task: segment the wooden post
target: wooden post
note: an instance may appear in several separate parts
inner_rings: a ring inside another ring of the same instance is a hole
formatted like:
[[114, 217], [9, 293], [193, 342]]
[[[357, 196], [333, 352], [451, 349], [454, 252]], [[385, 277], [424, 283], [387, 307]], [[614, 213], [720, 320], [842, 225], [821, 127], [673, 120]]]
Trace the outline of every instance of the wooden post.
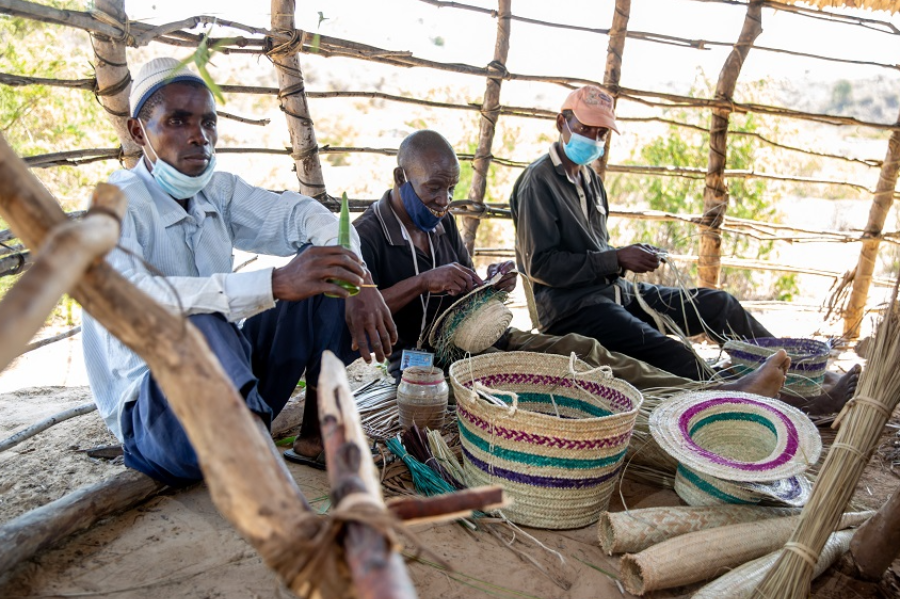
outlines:
[[[101, 104], [107, 113], [121, 143], [123, 153], [122, 160], [127, 168], [134, 167], [141, 155], [141, 148], [131, 137], [127, 129], [127, 120], [130, 115], [129, 96], [131, 85], [131, 78], [126, 59], [126, 45], [120, 38], [105, 34], [94, 32], [90, 35], [96, 61], [95, 67], [96, 85], [95, 92]], [[129, 21], [124, 9], [124, 0], [95, 0], [93, 11], [98, 18], [115, 23], [122, 31], [126, 31], [125, 24]]]
[[893, 561], [900, 553], [900, 488], [898, 488], [872, 518], [860, 527], [854, 534], [850, 544], [850, 556], [859, 576], [865, 579], [873, 581], [879, 581]]
[[889, 138], [888, 147], [881, 170], [864, 232], [864, 236], [869, 238], [863, 240], [858, 262], [853, 280], [853, 286], [844, 315], [843, 336], [848, 339], [858, 338], [865, 311], [865, 307], [878, 255], [881, 240], [876, 237], [881, 235], [887, 215], [892, 205], [900, 166], [900, 131], [894, 131]]
[[[727, 133], [730, 109], [713, 109], [710, 128], [710, 149], [704, 196], [704, 211], [701, 220], [701, 236], [698, 269], [700, 287], [717, 288], [719, 283], [721, 251], [721, 226], [727, 210], [728, 193], [724, 177], [727, 148]], [[719, 77], [715, 96], [716, 100], [732, 101], [737, 80], [742, 66], [755, 40], [762, 31], [761, 20], [762, 0], [751, 0], [739, 39], [728, 56]]]
[[39, 552], [53, 547], [69, 535], [88, 528], [103, 518], [126, 511], [162, 490], [165, 485], [137, 471], [126, 470], [107, 480], [78, 490], [11, 520], [0, 526], [0, 573], [7, 573], [18, 564], [32, 558]]
[[[318, 395], [320, 416], [334, 511], [372, 510], [376, 513], [385, 511], [379, 480], [366, 443], [359, 416], [343, 363], [329, 351], [323, 353]], [[347, 526], [344, 546], [348, 565], [351, 571], [357, 598], [415, 598], [416, 594], [402, 558], [380, 531], [364, 523], [349, 522]]]
[[322, 201], [326, 199], [327, 195], [318, 152], [318, 146], [312, 120], [309, 111], [303, 74], [298, 56], [298, 52], [302, 45], [304, 33], [295, 29], [295, 0], [271, 0], [272, 30], [281, 35], [277, 38], [267, 38], [268, 55], [275, 66], [279, 83], [279, 97], [281, 110], [285, 113], [291, 142], [291, 153], [299, 183], [299, 192]]
[[[472, 164], [473, 174], [468, 199], [474, 203], [473, 208], [482, 210], [492, 155], [492, 148], [497, 122], [500, 112], [500, 92], [503, 76], [507, 73], [506, 64], [509, 50], [511, 15], [511, 0], [498, 0], [498, 25], [494, 56], [487, 69], [497, 77], [488, 77], [481, 113], [481, 123], [479, 141]], [[463, 240], [470, 254], [473, 252], [479, 219], [474, 217], [464, 217], [462, 229]]]
[[62, 296], [71, 289], [93, 262], [116, 246], [119, 236], [119, 221], [124, 215], [126, 207], [125, 200], [119, 188], [108, 184], [99, 184], [94, 193], [94, 205], [108, 211], [90, 214], [82, 221], [64, 221], [51, 231], [32, 266], [0, 301], [0, 337], [4, 342], [0, 346], [0, 372], [22, 352], [34, 335], [42, 326]]
[[[106, 329], [145, 360], [185, 429], [198, 456], [212, 499], [218, 509], [257, 550], [266, 562], [295, 591], [306, 583], [295, 580], [297, 573], [295, 556], [291, 550], [295, 541], [312, 539], [319, 530], [317, 520], [310, 517], [311, 510], [278, 455], [264, 426], [248, 409], [199, 332], [189, 322], [163, 308], [133, 286], [104, 261], [90, 268], [70, 294]], [[0, 214], [28, 247], [39, 247], [52, 228], [64, 222], [66, 218], [60, 206], [0, 135]]]
[[[631, 0], [616, 0], [613, 19], [609, 34], [606, 68], [604, 76], [604, 87], [613, 95], [614, 109], [617, 103], [618, 91], [621, 74], [621, 66], [627, 35], [627, 27], [630, 15]], [[609, 158], [612, 135], [607, 137], [604, 155], [594, 163], [593, 167], [600, 178], [604, 178]]]

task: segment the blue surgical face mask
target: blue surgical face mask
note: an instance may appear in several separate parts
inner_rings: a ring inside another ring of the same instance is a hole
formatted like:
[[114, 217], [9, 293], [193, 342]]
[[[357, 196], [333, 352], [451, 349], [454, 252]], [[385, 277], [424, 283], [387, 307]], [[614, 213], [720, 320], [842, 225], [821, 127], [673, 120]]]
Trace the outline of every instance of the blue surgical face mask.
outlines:
[[573, 132], [569, 126], [567, 121], [565, 121], [567, 129], [570, 131], [570, 140], [564, 144], [564, 150], [567, 157], [573, 162], [579, 165], [585, 165], [589, 164], [603, 156], [605, 149], [605, 142], [599, 142], [582, 135]]
[[400, 187], [400, 195], [403, 206], [413, 222], [420, 229], [430, 233], [434, 231], [442, 218], [434, 215], [425, 205], [421, 200], [415, 191], [404, 172], [404, 178], [407, 179]]
[[216, 157], [213, 148], [209, 162], [205, 170], [197, 176], [190, 176], [180, 172], [175, 167], [163, 160], [152, 146], [142, 123], [138, 121], [145, 135], [146, 145], [156, 157], [151, 174], [163, 190], [177, 200], [184, 200], [192, 197], [206, 187], [215, 171]]

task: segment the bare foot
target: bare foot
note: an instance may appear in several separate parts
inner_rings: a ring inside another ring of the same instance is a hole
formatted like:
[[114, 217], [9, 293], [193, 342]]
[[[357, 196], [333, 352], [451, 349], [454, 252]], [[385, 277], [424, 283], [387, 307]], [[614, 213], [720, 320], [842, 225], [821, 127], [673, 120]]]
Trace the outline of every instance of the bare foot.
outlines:
[[767, 358], [762, 366], [732, 382], [721, 385], [719, 389], [747, 392], [772, 398], [776, 398], [786, 379], [786, 374], [791, 362], [784, 349], [780, 349], [774, 354]]
[[844, 404], [852, 398], [856, 389], [861, 371], [860, 365], [854, 365], [847, 373], [837, 379], [836, 383], [830, 386], [826, 385], [820, 395], [809, 398], [802, 398], [783, 394], [781, 399], [788, 403], [801, 409], [811, 415], [826, 415], [838, 412], [843, 408]]
[[324, 447], [318, 415], [317, 388], [308, 384], [304, 404], [304, 411], [300, 431], [293, 444], [293, 452], [309, 459], [316, 459], [323, 453]]
[[324, 451], [324, 446], [321, 438], [316, 438], [312, 439], [308, 438], [302, 438], [298, 436], [294, 441], [293, 448], [294, 452], [304, 457], [311, 459], [315, 459]]

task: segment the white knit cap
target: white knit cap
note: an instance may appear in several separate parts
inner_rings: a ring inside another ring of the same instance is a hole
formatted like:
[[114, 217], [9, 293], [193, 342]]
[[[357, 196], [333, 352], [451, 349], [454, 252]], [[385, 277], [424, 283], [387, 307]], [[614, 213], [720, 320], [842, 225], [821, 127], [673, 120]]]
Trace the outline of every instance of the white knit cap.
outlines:
[[167, 84], [184, 81], [194, 81], [206, 86], [203, 79], [185, 67], [178, 68], [179, 61], [170, 57], [160, 57], [152, 60], [144, 64], [140, 69], [137, 76], [132, 82], [129, 98], [131, 109], [131, 117], [136, 118], [146, 101], [158, 90]]

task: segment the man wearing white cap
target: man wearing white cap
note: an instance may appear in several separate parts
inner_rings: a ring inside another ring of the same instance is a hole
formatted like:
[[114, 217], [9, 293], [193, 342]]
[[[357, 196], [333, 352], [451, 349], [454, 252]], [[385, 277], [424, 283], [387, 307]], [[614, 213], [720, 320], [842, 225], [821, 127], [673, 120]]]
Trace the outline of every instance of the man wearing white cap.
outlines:
[[[555, 121], [560, 138], [543, 157], [532, 163], [516, 181], [510, 202], [516, 230], [518, 266], [532, 282], [542, 332], [558, 335], [577, 333], [598, 339], [609, 350], [629, 355], [674, 374], [696, 380], [704, 377], [694, 354], [678, 341], [672, 340], [658, 331], [650, 314], [643, 309], [623, 277], [626, 271], [645, 273], [659, 268], [661, 250], [646, 244], [635, 244], [619, 248], [610, 245], [607, 223], [609, 207], [603, 183], [589, 165], [602, 156], [609, 131], [617, 131], [611, 95], [596, 86], [584, 86], [568, 95]], [[723, 291], [702, 288], [689, 291], [708, 332], [722, 344], [726, 336], [743, 338], [772, 337], [771, 333], [743, 309], [734, 297]], [[681, 289], [640, 284], [640, 295], [653, 310], [673, 318], [689, 336], [705, 332], [692, 304], [686, 303]]]
[[[365, 288], [353, 299], [333, 279], [358, 284], [372, 280], [359, 257], [359, 242], [353, 231], [352, 252], [337, 245], [338, 219], [314, 199], [291, 192], [276, 194], [253, 186], [233, 174], [215, 171], [216, 109], [213, 96], [202, 79], [169, 57], [145, 63], [131, 85], [129, 131], [144, 153], [136, 168], [114, 172], [109, 181], [122, 189], [128, 200], [128, 211], [122, 223], [121, 249], [111, 252], [107, 261], [139, 288], [170, 309], [186, 316], [202, 333], [251, 410], [267, 423], [283, 408], [304, 372], [309, 386], [316, 385], [322, 352], [329, 348], [347, 363], [361, 354], [370, 361], [369, 348], [382, 361], [396, 341], [396, 330], [387, 307], [377, 289]], [[86, 365], [95, 401], [110, 430], [123, 442], [126, 465], [175, 486], [203, 478], [195, 452], [145, 363], [89, 317], [85, 315], [84, 338]], [[297, 452], [313, 458], [322, 450], [314, 390], [309, 389]], [[232, 273], [233, 248], [264, 254], [295, 257], [282, 268]], [[324, 298], [326, 292], [340, 299]]]

